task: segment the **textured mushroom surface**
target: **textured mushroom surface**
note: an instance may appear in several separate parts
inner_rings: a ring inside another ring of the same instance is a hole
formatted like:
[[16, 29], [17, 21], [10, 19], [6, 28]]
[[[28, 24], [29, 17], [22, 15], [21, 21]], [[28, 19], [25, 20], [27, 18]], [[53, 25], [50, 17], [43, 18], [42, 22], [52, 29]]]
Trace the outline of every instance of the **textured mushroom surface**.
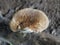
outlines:
[[30, 8], [27, 8], [19, 10], [17, 13], [16, 12], [12, 19], [10, 23], [10, 27], [13, 32], [15, 32], [21, 30], [27, 30], [31, 32], [41, 32], [47, 28], [49, 24], [49, 22], [48, 18], [44, 12], [40, 10]]

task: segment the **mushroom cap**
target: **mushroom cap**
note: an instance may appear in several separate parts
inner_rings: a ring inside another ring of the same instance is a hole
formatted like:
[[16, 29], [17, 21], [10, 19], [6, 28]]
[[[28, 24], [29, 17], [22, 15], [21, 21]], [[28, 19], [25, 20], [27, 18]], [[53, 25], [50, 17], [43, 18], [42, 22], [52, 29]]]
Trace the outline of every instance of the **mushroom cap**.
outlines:
[[15, 13], [12, 19], [9, 24], [12, 31], [15, 32], [20, 31], [18, 30], [22, 31], [27, 28], [32, 29], [29, 31], [34, 32], [41, 32], [47, 28], [49, 24], [49, 20], [47, 16], [43, 11], [36, 9], [28, 8], [24, 8], [26, 9], [22, 9]]

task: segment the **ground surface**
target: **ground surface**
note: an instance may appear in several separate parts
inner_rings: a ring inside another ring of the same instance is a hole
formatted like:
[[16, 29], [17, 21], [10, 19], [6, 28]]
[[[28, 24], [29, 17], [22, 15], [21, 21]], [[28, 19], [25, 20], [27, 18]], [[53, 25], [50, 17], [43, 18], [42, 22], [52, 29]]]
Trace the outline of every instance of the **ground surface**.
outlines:
[[[48, 29], [44, 30], [46, 31], [43, 31], [49, 34], [54, 35], [53, 37], [56, 36], [56, 37], [60, 37], [60, 0], [0, 0], [0, 11], [1, 11], [3, 16], [9, 19], [11, 18], [10, 15], [12, 15], [19, 10], [23, 9], [24, 8], [30, 8], [28, 7], [32, 8], [37, 9], [44, 11], [47, 15], [50, 21], [50, 25], [49, 25]], [[41, 38], [40, 39], [39, 35], [33, 34], [29, 34], [25, 37], [21, 36], [24, 34], [16, 33], [11, 32], [8, 26], [9, 25], [7, 25], [3, 22], [4, 23], [0, 23], [0, 36], [4, 38], [5, 38], [10, 41], [15, 45], [60, 45], [60, 43], [55, 42], [54, 40], [50, 40], [49, 42], [45, 41]], [[7, 45], [5, 43], [2, 45]], [[0, 20], [1, 20], [1, 19], [0, 18]], [[31, 37], [31, 38], [30, 39], [30, 37]], [[51, 43], [51, 41], [52, 41], [52, 42]]]

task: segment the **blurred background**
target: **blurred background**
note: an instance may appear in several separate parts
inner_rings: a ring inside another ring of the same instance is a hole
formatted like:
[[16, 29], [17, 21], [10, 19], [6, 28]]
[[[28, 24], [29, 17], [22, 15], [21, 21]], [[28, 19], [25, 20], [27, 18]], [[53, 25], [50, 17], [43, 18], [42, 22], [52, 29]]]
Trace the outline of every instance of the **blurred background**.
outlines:
[[[49, 27], [45, 31], [42, 32], [49, 34], [49, 35], [52, 35], [53, 38], [57, 40], [56, 38], [58, 37], [60, 39], [60, 0], [0, 0], [0, 37], [1, 39], [0, 39], [0, 45], [60, 45], [60, 41], [57, 43], [57, 41], [54, 40], [50, 40], [49, 39], [46, 41], [46, 39], [43, 40], [43, 38], [42, 39], [40, 33], [39, 34], [34, 34], [34, 33], [28, 34], [25, 37], [23, 37], [24, 34], [16, 32], [15, 34], [14, 32], [11, 31], [8, 24], [8, 19], [11, 20], [12, 17], [12, 18], [14, 13], [16, 13], [18, 11], [25, 8], [34, 8], [34, 9], [38, 9], [44, 11], [48, 17], [50, 22]], [[4, 17], [7, 18], [5, 22], [3, 19], [1, 19], [2, 18]], [[54, 37], [54, 36], [56, 36]], [[55, 38], [55, 37], [57, 37]], [[48, 36], [49, 37], [49, 36]], [[52, 39], [52, 38], [51, 38]], [[48, 40], [49, 40], [49, 41]], [[48, 42], [47, 42], [48, 41]]]

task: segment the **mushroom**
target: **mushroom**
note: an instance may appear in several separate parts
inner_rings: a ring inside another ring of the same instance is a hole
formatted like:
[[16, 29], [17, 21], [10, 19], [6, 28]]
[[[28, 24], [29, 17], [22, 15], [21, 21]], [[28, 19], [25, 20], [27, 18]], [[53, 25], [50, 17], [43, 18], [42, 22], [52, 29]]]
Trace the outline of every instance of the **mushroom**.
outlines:
[[12, 19], [9, 24], [12, 31], [15, 32], [19, 31], [28, 32], [41, 32], [45, 30], [45, 28], [46, 30], [49, 24], [49, 20], [47, 16], [43, 11], [36, 9], [29, 8], [25, 8], [23, 9], [22, 9], [15, 13]]

